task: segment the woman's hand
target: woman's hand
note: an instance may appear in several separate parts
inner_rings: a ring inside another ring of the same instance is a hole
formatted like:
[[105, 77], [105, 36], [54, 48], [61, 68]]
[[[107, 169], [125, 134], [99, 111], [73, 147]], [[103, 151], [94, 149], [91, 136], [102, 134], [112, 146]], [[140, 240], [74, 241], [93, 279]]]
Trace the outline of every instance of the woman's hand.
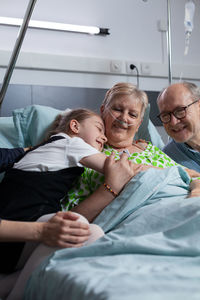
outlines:
[[196, 179], [198, 180], [193, 180], [190, 184], [190, 192], [188, 196], [188, 198], [195, 197], [199, 197], [200, 195], [200, 180]]
[[119, 193], [127, 182], [134, 176], [138, 173], [143, 170], [145, 166], [137, 164], [135, 164], [132, 162], [128, 160], [128, 156], [125, 152], [121, 155], [119, 160], [115, 160], [114, 158], [114, 154], [113, 152], [110, 156], [106, 159], [104, 167], [105, 173], [105, 182], [117, 193]]
[[[114, 152], [111, 156], [107, 157], [104, 165], [105, 183], [110, 186], [113, 191], [118, 194], [123, 188], [128, 181], [139, 172], [148, 167], [143, 165], [135, 164], [128, 160], [128, 155], [125, 153], [122, 154], [119, 161], [114, 159]], [[112, 202], [115, 197], [114, 193], [108, 191], [102, 183], [97, 190], [86, 199], [73, 208], [72, 210], [86, 217], [91, 223], [107, 205]]]
[[49, 246], [65, 248], [77, 247], [81, 247], [85, 241], [87, 241], [90, 234], [89, 225], [85, 223], [78, 221], [79, 216], [73, 213], [68, 211], [69, 212], [59, 212], [54, 215], [49, 221], [42, 223], [41, 221], [42, 227], [41, 232], [39, 233], [41, 237], [40, 241]]

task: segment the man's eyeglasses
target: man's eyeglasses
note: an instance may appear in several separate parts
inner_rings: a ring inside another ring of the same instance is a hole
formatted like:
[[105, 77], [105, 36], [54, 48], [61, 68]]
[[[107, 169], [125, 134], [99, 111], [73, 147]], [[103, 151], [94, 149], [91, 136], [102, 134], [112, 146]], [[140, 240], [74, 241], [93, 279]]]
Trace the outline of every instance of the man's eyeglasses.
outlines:
[[198, 99], [186, 106], [178, 108], [172, 112], [165, 112], [161, 113], [157, 116], [161, 121], [161, 122], [165, 124], [170, 122], [171, 120], [171, 114], [173, 114], [177, 119], [181, 119], [185, 117], [186, 115], [186, 109], [190, 106], [199, 101], [200, 99]]

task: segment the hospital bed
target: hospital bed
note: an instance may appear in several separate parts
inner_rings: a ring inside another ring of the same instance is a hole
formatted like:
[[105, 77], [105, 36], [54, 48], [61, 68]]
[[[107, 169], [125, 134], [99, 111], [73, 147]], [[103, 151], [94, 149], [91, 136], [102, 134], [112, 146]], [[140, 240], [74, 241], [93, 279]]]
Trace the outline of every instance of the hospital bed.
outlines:
[[[122, 299], [131, 300], [159, 299], [166, 300], [171, 299], [178, 300], [183, 298], [192, 300], [200, 299], [200, 274], [199, 270], [200, 264], [200, 241], [199, 237], [200, 219], [200, 198], [187, 199], [189, 178], [183, 169], [174, 167], [163, 170], [150, 169], [147, 173], [137, 175], [128, 185], [121, 195], [108, 205], [94, 221], [104, 229], [106, 235], [92, 245], [78, 249], [65, 249], [56, 251], [46, 259], [33, 273], [27, 284], [24, 300], [55, 300], [59, 299], [78, 300], [99, 300], [103, 299], [110, 300]], [[0, 147], [23, 147], [37, 144], [43, 139], [52, 121], [61, 110], [42, 105], [32, 105], [12, 111], [12, 117], [0, 117]], [[137, 137], [149, 140], [159, 147], [163, 147], [163, 142], [155, 127], [149, 118], [149, 106]]]
[[102, 227], [107, 234], [92, 244], [78, 249], [65, 249], [56, 251], [46, 259], [42, 263], [33, 273], [27, 284], [24, 300], [81, 300], [151, 300], [180, 300], [185, 299], [196, 300], [200, 298], [200, 241], [199, 236], [200, 226], [200, 198], [187, 198], [189, 178], [182, 168], [174, 167], [162, 170], [150, 169], [145, 173], [141, 172], [132, 179], [119, 197], [104, 209], [94, 222]]
[[[200, 299], [200, 241], [199, 237], [200, 225], [200, 198], [186, 199], [190, 179], [184, 170], [178, 167], [162, 170], [151, 169], [144, 173], [140, 173], [131, 180], [121, 194], [101, 212], [94, 222], [102, 227], [106, 234], [92, 245], [83, 247], [79, 249], [67, 249], [57, 250], [43, 261], [33, 273], [28, 281], [25, 292], [24, 300], [105, 300], [144, 300], [148, 299], [159, 300], [180, 300], [185, 299], [196, 300]], [[0, 118], [0, 146], [9, 148], [16, 147], [25, 147], [37, 144], [44, 138], [45, 134], [56, 115], [62, 111], [60, 107], [56, 108], [44, 105], [35, 104], [13, 109], [12, 116]], [[145, 113], [145, 117], [136, 137], [151, 141], [155, 145], [162, 149], [164, 144], [157, 130], [149, 118], [150, 105]]]
[[[11, 116], [7, 117], [0, 117], [0, 147], [3, 148], [24, 147], [37, 145], [39, 143], [45, 138], [47, 130], [58, 114], [63, 112], [63, 110], [48, 106], [34, 104], [36, 105], [29, 105], [22, 108], [14, 109]], [[152, 122], [150, 121], [149, 116], [150, 104], [145, 113], [144, 119], [142, 125], [139, 130], [136, 138], [145, 138], [146, 140], [150, 140], [160, 148], [163, 146], [163, 142], [160, 136]], [[6, 278], [7, 282], [12, 281], [13, 279], [13, 275]], [[1, 275], [0, 277], [0, 286], [5, 280], [5, 275], [3, 281], [1, 281]], [[40, 97], [37, 90], [37, 94], [40, 99], [42, 99], [43, 91]], [[56, 91], [59, 95], [59, 89], [61, 88], [57, 87]], [[0, 180], [2, 179], [4, 174], [0, 174]], [[17, 94], [15, 94], [15, 98], [17, 98]], [[59, 105], [62, 107], [62, 104]], [[53, 89], [55, 90], [55, 86]]]

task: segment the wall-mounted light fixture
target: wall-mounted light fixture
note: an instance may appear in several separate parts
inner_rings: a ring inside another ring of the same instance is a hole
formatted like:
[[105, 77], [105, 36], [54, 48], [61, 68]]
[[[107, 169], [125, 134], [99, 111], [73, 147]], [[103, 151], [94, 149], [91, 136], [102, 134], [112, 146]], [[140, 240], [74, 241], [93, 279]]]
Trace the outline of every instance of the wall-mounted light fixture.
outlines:
[[[26, 33], [27, 28], [30, 26], [30, 22], [31, 16], [35, 5], [37, 1], [38, 0], [29, 0], [29, 1], [25, 14], [24, 19], [17, 19], [21, 21], [17, 23], [18, 24], [11, 22], [12, 18], [8, 18], [0, 17], [0, 24], [5, 25], [15, 26], [19, 26], [20, 27], [19, 31], [14, 47], [8, 66], [4, 77], [0, 92], [0, 108], [7, 90], [12, 73], [15, 66], [16, 61], [18, 57], [22, 43]], [[98, 35], [109, 35], [109, 29], [105, 28], [98, 28], [97, 26], [97, 30], [94, 32], [83, 31], [83, 27], [77, 31], [77, 27], [75, 31], [74, 29], [76, 28], [71, 29], [72, 32], [77, 32], [93, 34]], [[62, 30], [69, 31], [69, 29], [62, 29], [46, 27], [42, 27], [45, 29], [52, 30]], [[38, 28], [42, 28], [40, 25]], [[59, 23], [53, 23], [56, 24], [61, 24]], [[37, 27], [36, 26], [32, 26], [35, 28]], [[35, 21], [31, 21], [32, 22], [37, 22]], [[48, 22], [44, 22], [42, 23], [46, 23]], [[61, 25], [65, 25], [67, 24], [63, 24]], [[7, 22], [9, 21], [12, 23]]]
[[[63, 31], [71, 32], [84, 33], [94, 35], [109, 35], [109, 29], [107, 28], [101, 28], [93, 26], [86, 26], [69, 24], [53, 22], [38, 21], [34, 20], [30, 20], [30, 21], [28, 25], [29, 28], [33, 28], [50, 30]], [[21, 26], [23, 21], [23, 19], [17, 18], [4, 17], [0, 17], [0, 23], [1, 25], [14, 26]]]

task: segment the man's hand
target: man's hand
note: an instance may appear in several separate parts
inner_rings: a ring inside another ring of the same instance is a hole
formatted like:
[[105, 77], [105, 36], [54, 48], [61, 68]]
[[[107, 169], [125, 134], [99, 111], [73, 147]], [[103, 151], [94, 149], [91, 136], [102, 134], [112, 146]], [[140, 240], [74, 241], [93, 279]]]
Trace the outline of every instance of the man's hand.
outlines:
[[185, 170], [191, 178], [196, 177], [200, 177], [200, 173], [192, 169], [190, 169], [186, 168]]
[[200, 180], [196, 179], [198, 180], [193, 180], [190, 184], [190, 192], [188, 196], [188, 198], [195, 197], [199, 197], [200, 195]]

